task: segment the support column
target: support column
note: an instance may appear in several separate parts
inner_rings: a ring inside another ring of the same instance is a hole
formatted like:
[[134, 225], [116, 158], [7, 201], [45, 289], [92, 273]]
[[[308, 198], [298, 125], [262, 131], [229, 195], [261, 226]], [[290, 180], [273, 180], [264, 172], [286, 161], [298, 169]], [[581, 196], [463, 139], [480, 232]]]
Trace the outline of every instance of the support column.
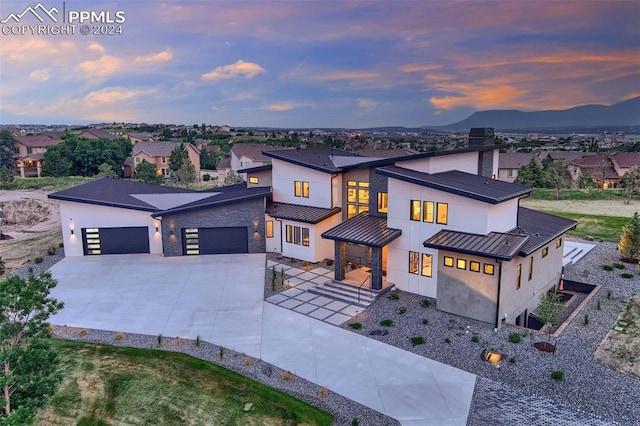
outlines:
[[341, 281], [345, 279], [346, 263], [346, 242], [336, 241], [335, 244], [335, 257], [334, 255], [335, 263], [335, 281]]
[[382, 247], [371, 247], [371, 289], [378, 290], [382, 289]]

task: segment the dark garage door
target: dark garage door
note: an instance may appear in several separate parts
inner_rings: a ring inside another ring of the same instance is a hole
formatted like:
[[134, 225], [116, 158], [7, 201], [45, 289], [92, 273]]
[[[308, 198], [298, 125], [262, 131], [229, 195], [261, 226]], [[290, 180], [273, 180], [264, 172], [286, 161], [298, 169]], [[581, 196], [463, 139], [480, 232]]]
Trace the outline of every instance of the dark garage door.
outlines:
[[215, 228], [189, 228], [183, 229], [183, 253], [188, 255], [203, 254], [218, 254], [241, 253], [248, 253], [248, 236], [246, 227], [217, 227]]
[[120, 254], [143, 253], [150, 253], [149, 236], [147, 227], [119, 227], [115, 228], [83, 228], [82, 231], [84, 251], [84, 255]]

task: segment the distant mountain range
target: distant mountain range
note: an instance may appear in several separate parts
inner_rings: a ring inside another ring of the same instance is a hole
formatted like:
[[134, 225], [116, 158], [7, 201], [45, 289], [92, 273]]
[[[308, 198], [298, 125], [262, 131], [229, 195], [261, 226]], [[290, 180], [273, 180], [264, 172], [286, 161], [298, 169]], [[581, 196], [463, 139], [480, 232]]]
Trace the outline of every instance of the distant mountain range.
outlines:
[[617, 126], [627, 126], [640, 125], [640, 96], [610, 106], [602, 105], [585, 105], [563, 110], [548, 110], [527, 112], [516, 110], [490, 110], [475, 112], [466, 119], [459, 122], [436, 128], [453, 130], [462, 129], [468, 129], [478, 127], [492, 127], [498, 130], [525, 129], [563, 128], [574, 127]]

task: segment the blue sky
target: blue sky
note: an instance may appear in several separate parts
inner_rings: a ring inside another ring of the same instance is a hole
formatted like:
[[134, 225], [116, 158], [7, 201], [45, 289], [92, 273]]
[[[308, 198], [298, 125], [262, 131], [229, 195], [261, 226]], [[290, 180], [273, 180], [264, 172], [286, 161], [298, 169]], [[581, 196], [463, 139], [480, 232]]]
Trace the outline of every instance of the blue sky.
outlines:
[[[349, 127], [442, 125], [461, 120], [478, 109], [561, 109], [589, 103], [611, 104], [640, 95], [640, 1], [550, 1], [339, 1], [144, 1], [110, 2], [69, 0], [63, 3], [66, 11], [122, 12], [126, 18], [120, 35], [80, 35], [78, 26], [74, 35], [13, 35], [9, 26], [39, 23], [31, 14], [4, 24], [0, 36], [0, 124], [31, 123], [130, 122], [285, 127]], [[0, 2], [0, 21], [38, 2]], [[62, 11], [63, 1], [41, 1], [47, 11], [54, 7]]]

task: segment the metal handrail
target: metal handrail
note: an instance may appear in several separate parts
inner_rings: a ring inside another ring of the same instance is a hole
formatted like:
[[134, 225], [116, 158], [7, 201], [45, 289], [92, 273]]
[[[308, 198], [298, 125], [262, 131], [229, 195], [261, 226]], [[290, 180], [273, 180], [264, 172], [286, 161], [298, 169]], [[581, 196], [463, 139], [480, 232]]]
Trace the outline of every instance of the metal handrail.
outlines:
[[370, 273], [360, 285], [358, 288], [358, 303], [360, 303], [360, 291], [362, 287], [367, 281], [371, 279], [371, 275]]

